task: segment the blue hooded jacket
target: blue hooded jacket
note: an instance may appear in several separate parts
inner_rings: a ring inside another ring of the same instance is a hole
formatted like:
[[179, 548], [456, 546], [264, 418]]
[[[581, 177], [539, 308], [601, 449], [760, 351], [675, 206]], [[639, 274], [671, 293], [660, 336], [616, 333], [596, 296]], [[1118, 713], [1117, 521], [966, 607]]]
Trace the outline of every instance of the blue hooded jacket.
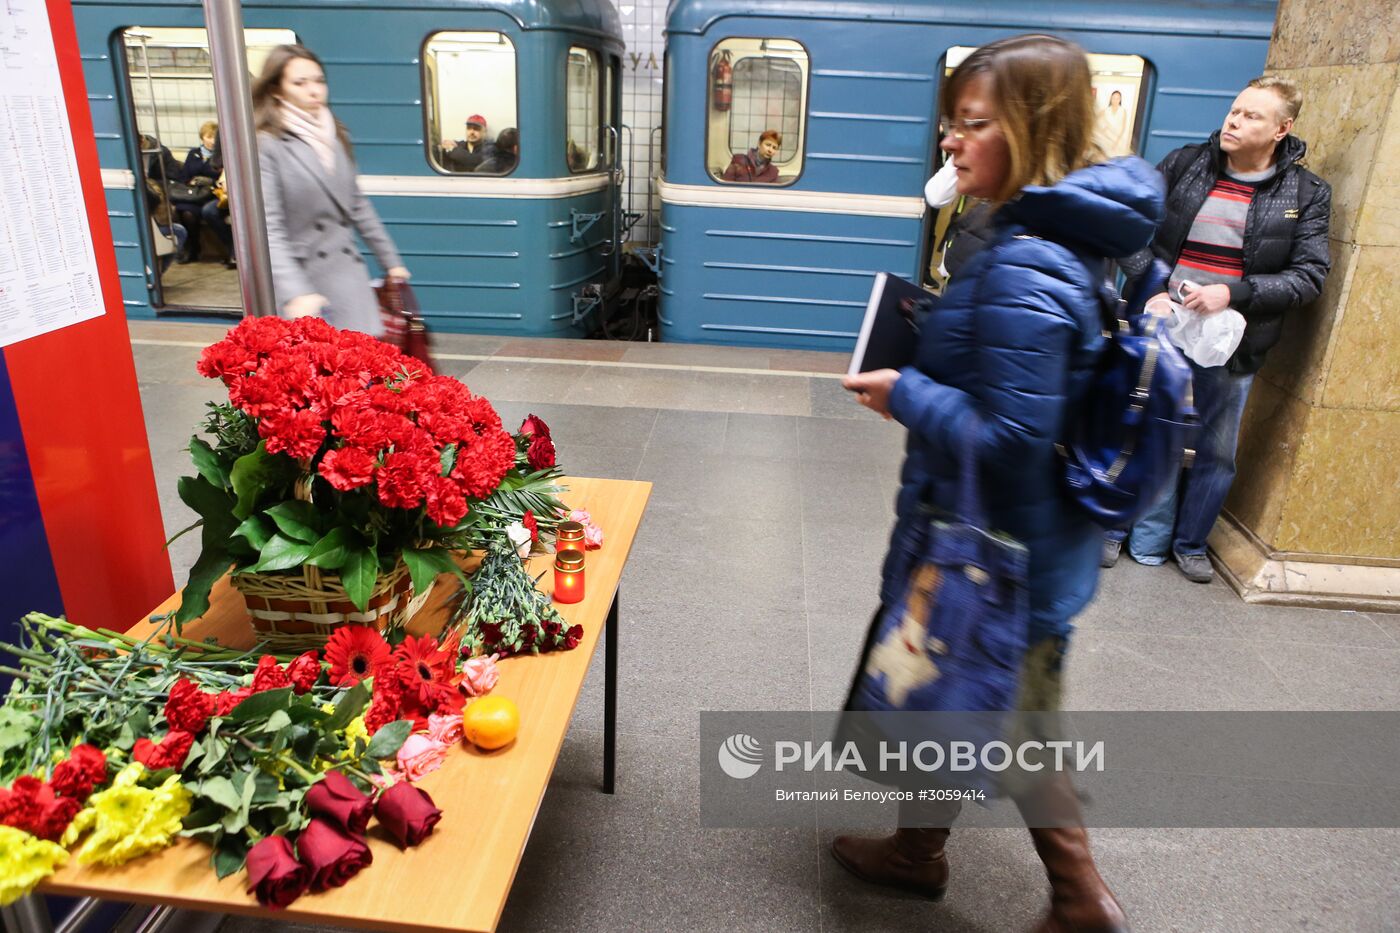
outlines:
[[892, 416], [909, 430], [895, 528], [885, 566], [881, 598], [889, 605], [897, 598], [913, 523], [927, 520], [919, 508], [923, 502], [949, 512], [956, 503], [957, 440], [969, 431], [975, 439], [984, 502], [992, 529], [1012, 535], [1029, 548], [1030, 641], [1070, 632], [1070, 619], [1093, 597], [1103, 532], [1064, 495], [1054, 444], [1062, 437], [1070, 412], [1089, 388], [1103, 343], [1098, 286], [1106, 271], [1102, 259], [1126, 257], [1149, 244], [1164, 213], [1162, 177], [1141, 158], [1125, 158], [1083, 168], [1050, 187], [1029, 186], [996, 213], [988, 246], [966, 263], [924, 323], [914, 366], [904, 367], [888, 402]]

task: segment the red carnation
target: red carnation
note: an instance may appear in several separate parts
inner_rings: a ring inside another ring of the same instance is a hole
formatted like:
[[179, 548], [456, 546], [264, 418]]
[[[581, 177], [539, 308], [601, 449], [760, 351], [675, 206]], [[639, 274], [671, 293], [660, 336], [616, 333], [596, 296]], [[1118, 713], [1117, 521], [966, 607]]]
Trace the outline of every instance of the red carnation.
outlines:
[[423, 470], [419, 455], [408, 452], [396, 452], [389, 455], [380, 469], [377, 479], [379, 501], [384, 505], [393, 508], [415, 508], [423, 502], [423, 491], [419, 477]]
[[313, 650], [308, 650], [288, 664], [286, 668], [286, 673], [297, 695], [301, 695], [310, 691], [321, 673], [321, 663], [317, 652]]
[[368, 733], [372, 736], [382, 727], [401, 718], [403, 699], [402, 689], [397, 673], [387, 666], [374, 680], [373, 698], [369, 709], [365, 715], [365, 723]]
[[457, 483], [448, 477], [433, 476], [426, 485], [427, 501], [427, 513], [430, 519], [443, 529], [455, 526], [469, 511], [468, 505]]
[[258, 434], [266, 440], [266, 450], [270, 453], [284, 452], [296, 459], [304, 459], [314, 456], [327, 436], [321, 416], [312, 410], [273, 412], [260, 418], [258, 425]]
[[152, 771], [168, 768], [181, 768], [192, 747], [195, 737], [192, 733], [172, 729], [160, 743], [154, 743], [149, 739], [144, 737], [137, 740], [131, 756]]
[[517, 433], [529, 437], [540, 437], [548, 439], [552, 438], [551, 431], [544, 421], [532, 413], [525, 419]]
[[374, 675], [381, 669], [392, 663], [392, 653], [390, 647], [379, 632], [367, 626], [359, 625], [344, 625], [337, 627], [329, 639], [325, 651], [325, 658], [330, 667], [329, 678], [332, 686], [343, 687], [351, 686]]
[[527, 451], [527, 459], [532, 469], [536, 471], [553, 467], [556, 462], [556, 451], [551, 439], [547, 436], [535, 436], [531, 442]]
[[258, 662], [251, 685], [252, 694], [291, 686], [291, 682], [285, 671], [280, 667], [275, 656], [271, 655], [262, 655]]
[[0, 791], [0, 823], [22, 830], [42, 839], [57, 841], [82, 806], [82, 801], [66, 796], [57, 796], [52, 786], [31, 775], [16, 778], [9, 791]]
[[232, 691], [224, 691], [215, 696], [215, 715], [220, 717], [228, 715], [241, 701], [251, 695], [254, 691], [249, 687], [245, 686]]
[[565, 650], [570, 650], [576, 647], [579, 643], [583, 636], [583, 629], [581, 625], [575, 624], [568, 629], [566, 633], [564, 646]]
[[372, 454], [361, 448], [352, 446], [331, 450], [321, 460], [318, 471], [334, 488], [343, 492], [368, 484], [373, 478], [375, 459]]
[[213, 695], [204, 693], [194, 682], [186, 678], [181, 678], [172, 686], [164, 710], [165, 717], [171, 729], [188, 732], [197, 735], [203, 731], [209, 718], [215, 714], [216, 699]]
[[539, 541], [539, 533], [538, 522], [532, 511], [528, 510], [522, 515], [522, 526], [530, 532], [532, 544]]
[[106, 782], [106, 758], [102, 751], [89, 744], [80, 744], [73, 749], [69, 758], [55, 766], [50, 783], [57, 794], [81, 801], [86, 799], [93, 789]]

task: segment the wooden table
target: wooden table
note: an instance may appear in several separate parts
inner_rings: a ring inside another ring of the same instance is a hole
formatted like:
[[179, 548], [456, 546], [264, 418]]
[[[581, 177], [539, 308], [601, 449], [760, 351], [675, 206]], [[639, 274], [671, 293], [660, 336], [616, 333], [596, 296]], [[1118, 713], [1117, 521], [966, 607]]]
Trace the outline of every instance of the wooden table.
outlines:
[[[588, 509], [605, 534], [603, 548], [587, 554], [585, 600], [558, 608], [566, 621], [584, 625], [583, 641], [572, 651], [506, 659], [500, 663], [500, 680], [492, 694], [514, 699], [521, 711], [520, 735], [513, 745], [494, 753], [480, 753], [464, 744], [420, 783], [445, 813], [435, 832], [420, 846], [403, 851], [373, 831], [368, 839], [374, 862], [342, 888], [304, 896], [284, 911], [264, 910], [244, 890], [245, 872], [217, 881], [209, 861], [208, 846], [185, 839], [168, 849], [117, 868], [79, 867], [74, 859], [39, 888], [45, 893], [166, 905], [202, 911], [246, 914], [286, 920], [395, 931], [495, 931], [595, 649], [605, 635], [604, 791], [612, 793], [615, 753], [618, 583], [651, 490], [650, 483], [593, 479], [568, 479], [570, 493], [563, 498], [571, 507]], [[224, 581], [215, 589], [208, 614], [186, 628], [196, 639], [212, 636], [231, 646], [250, 646], [254, 638], [240, 598]], [[439, 586], [409, 628], [416, 633], [439, 630], [445, 618], [441, 607], [451, 586]], [[548, 554], [531, 559], [532, 574], [551, 566]], [[155, 610], [158, 615], [178, 605], [178, 593]], [[539, 583], [547, 591], [552, 588], [552, 572]], [[144, 619], [132, 634], [151, 625]]]

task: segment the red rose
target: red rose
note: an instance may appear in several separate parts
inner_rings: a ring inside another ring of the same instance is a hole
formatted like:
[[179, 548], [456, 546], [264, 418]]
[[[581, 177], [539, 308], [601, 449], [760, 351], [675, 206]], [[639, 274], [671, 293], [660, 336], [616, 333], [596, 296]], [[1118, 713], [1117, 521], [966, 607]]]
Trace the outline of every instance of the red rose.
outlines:
[[443, 529], [455, 526], [469, 511], [467, 502], [456, 482], [449, 477], [433, 476], [426, 485], [427, 499], [427, 513], [430, 519]]
[[321, 663], [316, 650], [308, 650], [289, 663], [286, 668], [286, 673], [296, 694], [302, 695], [310, 691], [322, 672]]
[[171, 689], [164, 710], [165, 717], [171, 729], [188, 732], [197, 735], [203, 731], [209, 718], [214, 715], [216, 703], [214, 695], [204, 693], [194, 682], [186, 678], [180, 678]]
[[195, 737], [192, 733], [172, 729], [160, 743], [154, 743], [149, 739], [144, 737], [137, 740], [131, 756], [152, 771], [168, 768], [181, 768], [192, 747]]
[[220, 692], [215, 698], [215, 715], [220, 717], [228, 715], [241, 701], [254, 693], [250, 687], [241, 687], [236, 690]]
[[530, 413], [521, 425], [517, 433], [529, 437], [540, 437], [548, 439], [552, 438], [550, 430], [545, 422], [537, 416]]
[[284, 836], [266, 836], [250, 849], [247, 855], [248, 893], [255, 893], [259, 904], [276, 908], [285, 908], [299, 897], [306, 889], [310, 881], [311, 871], [295, 859], [290, 842]]
[[368, 484], [373, 478], [375, 459], [372, 454], [362, 448], [350, 446], [331, 450], [322, 459], [318, 468], [319, 473], [335, 488], [343, 492]]
[[252, 694], [290, 686], [291, 682], [286, 673], [279, 665], [274, 655], [262, 655], [255, 670], [251, 688]]
[[393, 785], [381, 793], [375, 804], [375, 815], [382, 826], [397, 840], [401, 847], [416, 846], [433, 831], [434, 826], [441, 820], [442, 812], [426, 792], [404, 780]]
[[305, 801], [309, 811], [315, 815], [324, 818], [353, 835], [364, 835], [374, 807], [372, 799], [363, 793], [339, 771], [329, 769], [320, 781], [306, 791]]
[[347, 834], [333, 824], [319, 818], [313, 818], [299, 836], [297, 842], [297, 854], [302, 863], [311, 873], [311, 889], [318, 891], [341, 886], [372, 861], [372, 854], [363, 839]]
[[556, 451], [551, 439], [546, 436], [536, 436], [530, 443], [527, 453], [527, 458], [532, 470], [540, 470], [549, 468], [554, 466], [556, 462]]
[[81, 801], [85, 800], [92, 790], [106, 781], [106, 757], [99, 749], [87, 744], [80, 744], [74, 748], [69, 758], [56, 766], [50, 782], [56, 793]]

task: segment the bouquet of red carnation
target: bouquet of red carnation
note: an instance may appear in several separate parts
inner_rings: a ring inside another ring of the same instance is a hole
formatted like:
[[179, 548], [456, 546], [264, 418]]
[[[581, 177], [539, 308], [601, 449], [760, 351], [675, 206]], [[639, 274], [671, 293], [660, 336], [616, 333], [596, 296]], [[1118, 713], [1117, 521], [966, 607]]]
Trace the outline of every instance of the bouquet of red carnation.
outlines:
[[403, 562], [420, 593], [441, 573], [460, 573], [449, 552], [482, 546], [529, 511], [542, 516], [558, 514], [559, 475], [551, 443], [547, 458], [532, 425], [516, 436], [506, 430], [493, 406], [453, 377], [432, 375], [425, 365], [364, 334], [337, 330], [316, 317], [293, 320], [249, 317], [201, 354], [197, 371], [226, 384], [229, 403], [213, 403], [205, 427], [212, 441], [195, 436], [189, 446], [198, 474], [180, 480], [179, 495], [200, 517], [204, 547], [186, 585], [177, 622], [193, 620], [207, 610], [211, 585], [232, 566], [235, 573], [299, 573], [305, 564], [338, 574], [349, 599], [364, 613], [377, 579]]

